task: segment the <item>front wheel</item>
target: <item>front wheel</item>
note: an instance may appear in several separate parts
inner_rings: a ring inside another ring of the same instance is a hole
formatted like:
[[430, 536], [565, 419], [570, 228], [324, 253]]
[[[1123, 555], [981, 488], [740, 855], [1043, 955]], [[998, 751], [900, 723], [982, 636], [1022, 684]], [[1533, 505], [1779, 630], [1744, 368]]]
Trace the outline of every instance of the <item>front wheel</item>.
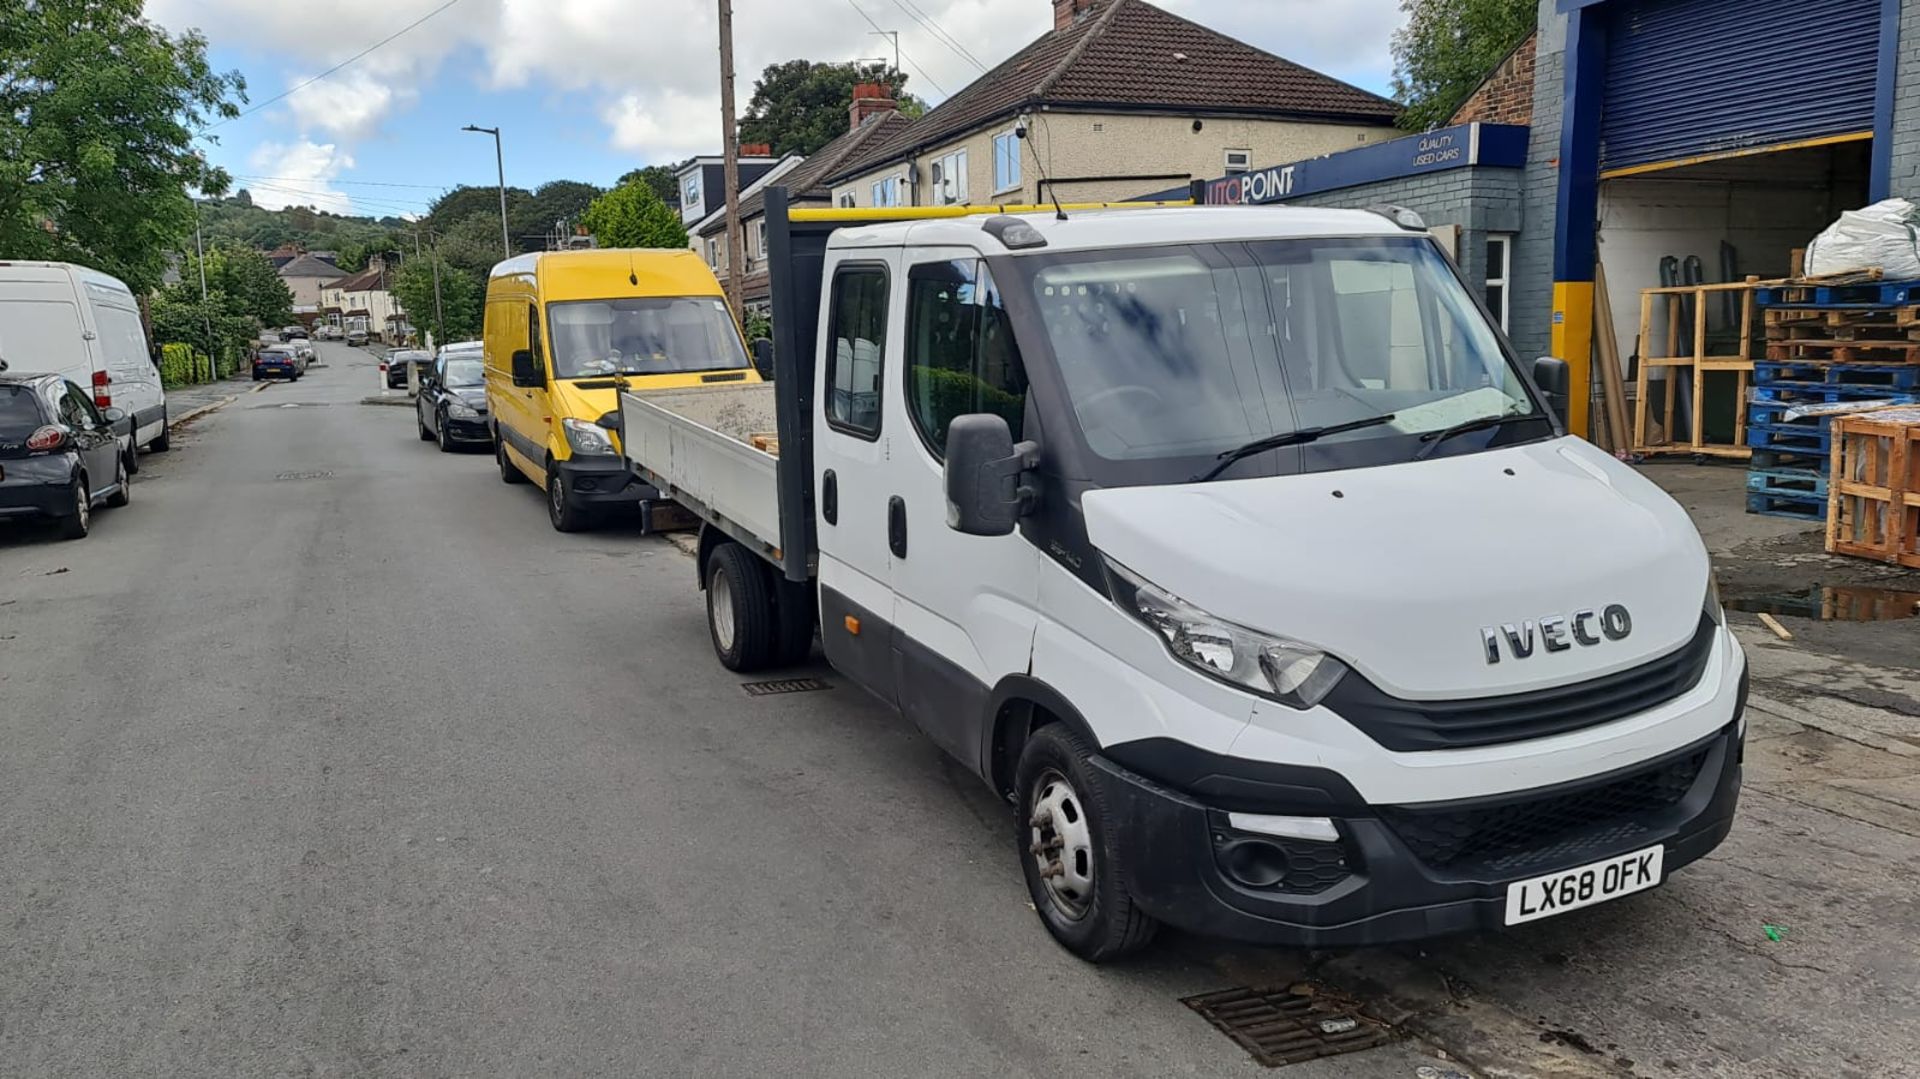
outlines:
[[775, 659], [780, 640], [779, 624], [767, 568], [760, 560], [738, 544], [729, 542], [712, 551], [707, 570], [707, 610], [711, 639], [718, 658], [727, 669], [743, 673], [764, 669]]
[[453, 453], [453, 446], [448, 442], [445, 417], [439, 417], [434, 429], [434, 439], [440, 452], [445, 453]]
[[568, 496], [564, 482], [557, 468], [550, 463], [547, 470], [546, 492], [550, 522], [554, 530], [566, 533], [578, 532], [588, 528], [592, 522], [590, 512], [574, 503]]
[[434, 441], [435, 435], [428, 429], [418, 411], [416, 409], [416, 420], [418, 439], [424, 442]]
[[1114, 838], [1102, 778], [1090, 764], [1092, 749], [1066, 725], [1054, 722], [1037, 730], [1024, 747], [1016, 770], [1015, 787], [1019, 800], [1014, 832], [1032, 902], [1049, 932], [1061, 945], [1088, 962], [1105, 962], [1137, 951], [1150, 943], [1158, 924], [1135, 905], [1127, 886], [1133, 867]]

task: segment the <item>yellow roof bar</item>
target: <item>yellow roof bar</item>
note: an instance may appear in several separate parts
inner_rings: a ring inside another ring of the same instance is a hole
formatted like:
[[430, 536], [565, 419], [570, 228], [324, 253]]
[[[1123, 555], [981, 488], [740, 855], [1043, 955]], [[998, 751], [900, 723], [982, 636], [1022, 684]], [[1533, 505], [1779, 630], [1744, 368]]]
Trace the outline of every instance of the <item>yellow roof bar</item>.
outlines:
[[1180, 201], [1075, 203], [1032, 205], [961, 205], [934, 207], [846, 208], [800, 208], [789, 211], [789, 219], [798, 222], [832, 222], [839, 221], [869, 223], [878, 222], [948, 219], [984, 215], [1052, 213], [1056, 211], [1077, 212], [1100, 210], [1132, 210], [1194, 206], [1193, 200]]

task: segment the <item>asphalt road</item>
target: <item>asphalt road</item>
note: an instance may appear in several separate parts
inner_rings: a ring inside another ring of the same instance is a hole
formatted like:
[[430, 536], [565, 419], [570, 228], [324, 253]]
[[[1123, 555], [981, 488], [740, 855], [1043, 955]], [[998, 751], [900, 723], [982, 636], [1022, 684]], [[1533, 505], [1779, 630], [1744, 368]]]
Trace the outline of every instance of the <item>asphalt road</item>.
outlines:
[[[145, 457], [131, 507], [98, 513], [92, 538], [68, 544], [27, 528], [0, 533], [0, 1073], [31, 1076], [1268, 1075], [1179, 1001], [1193, 992], [1312, 979], [1368, 994], [1369, 1007], [1418, 1035], [1379, 1051], [1288, 1068], [1288, 1077], [1409, 1076], [1444, 1050], [1467, 1056], [1481, 1074], [1730, 1074], [1893, 1074], [1915, 1054], [1913, 837], [1781, 799], [1760, 799], [1722, 853], [1658, 891], [1509, 934], [1388, 952], [1312, 956], [1173, 937], [1141, 962], [1096, 970], [1055, 949], [1027, 905], [1003, 807], [905, 723], [848, 689], [753, 699], [712, 658], [689, 560], [671, 545], [624, 528], [567, 537], [550, 530], [535, 488], [503, 485], [487, 455], [445, 456], [415, 438], [410, 411], [359, 403], [381, 389], [367, 355], [322, 342], [327, 365], [300, 382], [245, 395], [176, 436], [174, 453]], [[1746, 915], [1822, 918], [1769, 945]]]

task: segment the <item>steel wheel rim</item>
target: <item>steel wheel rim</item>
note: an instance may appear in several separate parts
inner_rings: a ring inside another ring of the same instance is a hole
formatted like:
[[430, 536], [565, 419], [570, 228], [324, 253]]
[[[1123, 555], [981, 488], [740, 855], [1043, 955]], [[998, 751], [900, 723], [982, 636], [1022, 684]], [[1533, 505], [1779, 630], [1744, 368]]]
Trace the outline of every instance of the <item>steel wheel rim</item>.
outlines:
[[733, 647], [736, 628], [731, 599], [731, 585], [727, 573], [716, 571], [708, 588], [710, 617], [716, 639], [722, 651], [730, 651]]
[[564, 494], [561, 482], [557, 476], [549, 480], [548, 486], [550, 505], [555, 520], [559, 520], [564, 514]]
[[90, 521], [90, 499], [85, 483], [76, 484], [76, 509], [78, 518], [83, 528], [88, 526]]
[[1050, 767], [1034, 783], [1029, 815], [1029, 854], [1048, 900], [1058, 915], [1075, 922], [1087, 916], [1093, 903], [1096, 874], [1092, 838], [1083, 800], [1063, 773]]

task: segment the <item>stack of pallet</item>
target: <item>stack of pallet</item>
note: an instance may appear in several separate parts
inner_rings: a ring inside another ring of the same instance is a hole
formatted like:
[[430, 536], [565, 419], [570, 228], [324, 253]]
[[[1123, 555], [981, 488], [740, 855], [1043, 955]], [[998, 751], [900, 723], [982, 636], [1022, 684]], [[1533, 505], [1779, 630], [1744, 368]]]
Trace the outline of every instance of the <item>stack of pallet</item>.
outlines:
[[1828, 552], [1863, 557], [1920, 569], [1920, 408], [1897, 408], [1839, 418], [1833, 426], [1832, 475], [1826, 542]]
[[1920, 282], [1873, 282], [1840, 285], [1788, 284], [1758, 288], [1755, 301], [1765, 315], [1766, 359], [1755, 362], [1746, 423], [1747, 442], [1753, 449], [1748, 479], [1748, 512], [1815, 521], [1827, 518], [1830, 498], [1828, 475], [1833, 449], [1833, 423], [1848, 407], [1920, 403]]

